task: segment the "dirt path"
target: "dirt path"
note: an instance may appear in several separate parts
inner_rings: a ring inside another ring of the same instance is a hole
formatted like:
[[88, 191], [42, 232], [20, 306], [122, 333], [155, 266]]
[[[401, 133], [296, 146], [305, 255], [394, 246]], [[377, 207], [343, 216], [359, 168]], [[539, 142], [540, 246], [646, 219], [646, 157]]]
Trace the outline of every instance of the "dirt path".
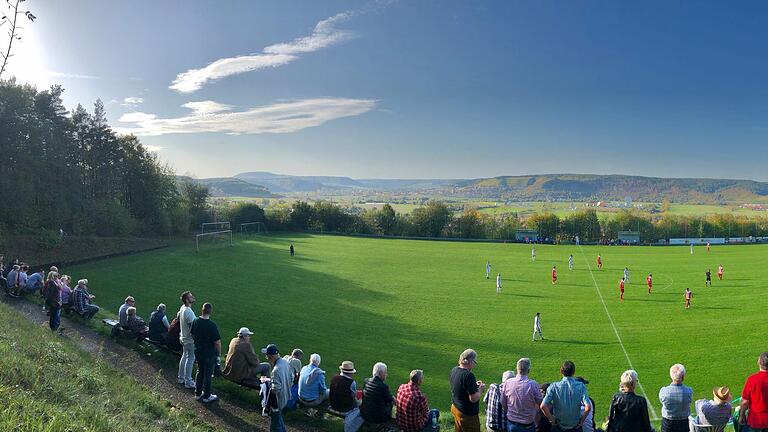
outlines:
[[[82, 349], [127, 374], [146, 387], [156, 395], [171, 402], [175, 407], [195, 412], [204, 421], [213, 426], [232, 431], [269, 431], [269, 420], [261, 416], [260, 409], [239, 404], [236, 400], [228, 400], [225, 395], [213, 404], [205, 404], [195, 401], [193, 391], [182, 388], [176, 382], [177, 369], [159, 369], [147, 357], [136, 351], [107, 338], [88, 327], [62, 316], [62, 336], [70, 340]], [[48, 318], [37, 304], [0, 295], [5, 303], [10, 305], [34, 322], [39, 323], [47, 328]], [[310, 428], [287, 427], [290, 432], [307, 432]]]

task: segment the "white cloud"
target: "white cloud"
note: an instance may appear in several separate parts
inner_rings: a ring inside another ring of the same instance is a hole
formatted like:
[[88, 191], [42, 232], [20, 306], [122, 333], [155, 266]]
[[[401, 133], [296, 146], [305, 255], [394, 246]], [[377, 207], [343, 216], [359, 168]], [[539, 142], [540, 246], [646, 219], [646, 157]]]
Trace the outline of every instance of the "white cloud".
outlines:
[[290, 42], [274, 44], [264, 48], [262, 53], [258, 54], [232, 57], [219, 59], [200, 69], [191, 69], [178, 75], [168, 88], [184, 93], [190, 93], [196, 91], [209, 81], [233, 75], [256, 70], [281, 66], [297, 59], [299, 54], [313, 52], [354, 37], [354, 32], [335, 29], [335, 24], [348, 20], [355, 14], [351, 12], [344, 12], [318, 22], [310, 36], [297, 38]]
[[[176, 133], [191, 133], [214, 132], [236, 134], [289, 133], [320, 125], [335, 119], [359, 115], [369, 111], [376, 106], [376, 101], [369, 99], [323, 98], [291, 101], [253, 108], [242, 111], [229, 111], [232, 107], [211, 101], [195, 102], [184, 104], [195, 111], [191, 115], [174, 118], [158, 118], [152, 114], [136, 112], [123, 115], [118, 121], [125, 123], [133, 123], [132, 127], [117, 127], [113, 128], [117, 133], [153, 136]], [[204, 111], [212, 108], [216, 111]]]
[[147, 151], [151, 152], [155, 152], [155, 153], [160, 151], [164, 148], [161, 146], [152, 145], [146, 144], [142, 144], [142, 145]]
[[127, 97], [122, 101], [126, 104], [136, 105], [139, 104], [143, 103], [143, 98], [139, 97]]
[[54, 71], [48, 71], [47, 74], [51, 77], [61, 78], [82, 79], [100, 79], [99, 77], [91, 75], [78, 74], [74, 73], [69, 73]]

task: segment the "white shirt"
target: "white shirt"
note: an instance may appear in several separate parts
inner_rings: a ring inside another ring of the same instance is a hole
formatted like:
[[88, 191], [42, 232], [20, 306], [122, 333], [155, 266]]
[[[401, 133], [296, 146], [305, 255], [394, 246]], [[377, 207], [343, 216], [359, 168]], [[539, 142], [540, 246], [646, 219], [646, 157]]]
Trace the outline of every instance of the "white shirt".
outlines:
[[497, 288], [501, 287], [501, 276], [499, 275], [497, 275], [496, 282]]
[[190, 343], [194, 342], [193, 335], [192, 337], [191, 330], [192, 323], [195, 319], [195, 315], [191, 308], [184, 305], [182, 305], [180, 309], [179, 317], [180, 331], [180, 341], [182, 344], [186, 343]]
[[540, 321], [540, 316], [536, 315], [534, 319], [534, 330], [537, 330], [541, 328]]

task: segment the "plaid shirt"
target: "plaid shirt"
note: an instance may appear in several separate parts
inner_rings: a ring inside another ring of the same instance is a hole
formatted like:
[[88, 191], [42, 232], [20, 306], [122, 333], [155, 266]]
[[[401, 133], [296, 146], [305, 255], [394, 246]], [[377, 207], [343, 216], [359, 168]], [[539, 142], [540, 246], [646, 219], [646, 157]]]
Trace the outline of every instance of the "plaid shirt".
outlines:
[[90, 296], [87, 290], [83, 288], [77, 288], [73, 291], [75, 298], [75, 303], [74, 307], [77, 312], [81, 313], [85, 310], [85, 306], [90, 304], [91, 302]]
[[396, 418], [398, 427], [403, 431], [408, 432], [413, 432], [420, 431], [425, 427], [426, 423], [429, 419], [429, 411], [427, 398], [417, 386], [410, 382], [399, 386], [396, 397]]
[[502, 403], [500, 387], [495, 383], [491, 383], [483, 401], [487, 404], [486, 419], [486, 428], [499, 431], [505, 430], [505, 416]]

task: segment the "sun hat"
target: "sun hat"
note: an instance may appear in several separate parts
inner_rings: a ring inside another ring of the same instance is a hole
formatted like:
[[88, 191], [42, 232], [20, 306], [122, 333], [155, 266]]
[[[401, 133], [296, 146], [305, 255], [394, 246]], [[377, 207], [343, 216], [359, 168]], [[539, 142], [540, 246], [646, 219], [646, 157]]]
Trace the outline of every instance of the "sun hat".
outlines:
[[355, 368], [354, 363], [351, 361], [343, 361], [340, 366], [339, 368], [341, 372], [353, 374], [357, 372]]
[[243, 335], [250, 335], [255, 334], [246, 327], [241, 327], [237, 333], [237, 334], [242, 336]]
[[279, 354], [279, 350], [275, 344], [268, 344], [266, 347], [261, 349], [261, 352], [264, 354], [271, 355], [275, 355]]
[[713, 388], [713, 394], [716, 399], [722, 402], [731, 402], [732, 398], [729, 387], [725, 386]]
[[127, 296], [129, 297], [126, 297], [125, 301], [126, 303], [131, 302], [135, 302], [135, 299], [131, 296]]

